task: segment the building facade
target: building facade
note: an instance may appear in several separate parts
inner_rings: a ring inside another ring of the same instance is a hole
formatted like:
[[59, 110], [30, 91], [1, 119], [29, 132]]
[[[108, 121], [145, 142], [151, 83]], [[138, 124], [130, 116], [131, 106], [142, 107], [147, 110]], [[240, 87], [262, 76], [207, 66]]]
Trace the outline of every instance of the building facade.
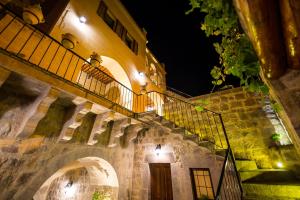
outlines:
[[[252, 156], [253, 152], [245, 150], [246, 145], [242, 145], [235, 138], [239, 133], [240, 127], [231, 128], [228, 138], [225, 125], [241, 116], [235, 108], [231, 110], [236, 118], [223, 120], [220, 112], [233, 104], [229, 103], [216, 112], [204, 109], [195, 109], [197, 104], [193, 100], [166, 92], [165, 67], [159, 62], [147, 47], [146, 31], [140, 28], [118, 0], [65, 0], [57, 2], [48, 0], [42, 1], [2, 1], [0, 16], [0, 173], [0, 199], [7, 200], [35, 199], [33, 200], [110, 199], [138, 200], [145, 199], [242, 199], [243, 194], [240, 177], [237, 171], [242, 166], [255, 166], [259, 168], [277, 168], [271, 160], [276, 156], [283, 160], [274, 149], [274, 155], [270, 155], [263, 142], [257, 145], [258, 156]], [[234, 95], [244, 100], [240, 105], [259, 110], [257, 99], [245, 100], [244, 90]], [[246, 120], [240, 124], [246, 124], [244, 129], [255, 130], [257, 135], [264, 133], [255, 129], [254, 121]], [[265, 116], [261, 116], [261, 127], [265, 124], [271, 133], [273, 127]], [[295, 168], [295, 163], [288, 162], [291, 170]], [[245, 175], [242, 180], [250, 179], [254, 176]], [[240, 159], [236, 166], [234, 155]], [[293, 149], [285, 152], [289, 155], [293, 153]], [[228, 103], [233, 99], [227, 98]]]

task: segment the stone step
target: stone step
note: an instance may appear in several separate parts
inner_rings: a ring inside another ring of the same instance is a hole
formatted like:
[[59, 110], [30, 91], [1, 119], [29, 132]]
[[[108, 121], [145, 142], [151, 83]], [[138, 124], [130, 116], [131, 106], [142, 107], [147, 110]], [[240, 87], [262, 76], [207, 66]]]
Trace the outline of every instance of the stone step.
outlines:
[[210, 150], [211, 151], [215, 151], [215, 146], [214, 144], [210, 142], [205, 140], [199, 141], [199, 136], [190, 132], [189, 132], [182, 127], [180, 127], [173, 122], [172, 120], [168, 120], [163, 117], [156, 114], [155, 111], [149, 111], [151, 112], [147, 112], [139, 114], [138, 115], [139, 120], [146, 123], [152, 123], [160, 125], [168, 129], [172, 132], [176, 134], [181, 134], [183, 137], [183, 139], [188, 140], [198, 145], [206, 148]]
[[185, 132], [185, 129], [181, 127], [174, 127], [173, 129], [172, 127], [172, 132], [176, 134], [182, 134], [182, 136]]
[[294, 172], [282, 169], [258, 169], [256, 170], [239, 170], [240, 175], [243, 182], [244, 183], [272, 183], [270, 184], [277, 183], [288, 183], [292, 182], [295, 183], [299, 182], [300, 184], [300, 179], [295, 176]]
[[245, 199], [271, 200], [278, 199], [282, 200], [289, 199], [289, 200], [296, 199], [300, 199], [300, 179], [296, 177], [294, 173], [290, 171], [282, 169], [268, 169], [246, 170], [241, 170], [241, 168], [239, 172], [242, 180], [242, 184], [245, 196]]
[[236, 164], [237, 170], [256, 170], [258, 169], [255, 161], [251, 160], [236, 160]]
[[243, 183], [242, 185], [245, 197], [244, 199], [253, 200], [251, 199], [260, 200], [287, 200], [300, 199], [300, 183], [295, 183], [292, 182], [288, 183]]

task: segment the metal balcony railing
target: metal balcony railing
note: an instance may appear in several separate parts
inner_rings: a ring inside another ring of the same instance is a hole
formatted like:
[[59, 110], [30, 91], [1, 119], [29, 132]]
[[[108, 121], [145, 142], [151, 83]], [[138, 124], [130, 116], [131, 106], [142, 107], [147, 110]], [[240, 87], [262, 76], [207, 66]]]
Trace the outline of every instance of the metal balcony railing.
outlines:
[[[242, 194], [242, 190], [233, 157], [225, 130], [221, 115], [212, 111], [206, 110], [200, 112], [195, 109], [195, 105], [189, 102], [184, 99], [154, 91], [149, 92], [145, 94], [138, 94], [133, 91], [115, 79], [74, 52], [64, 47], [56, 40], [50, 36], [27, 24], [19, 17], [9, 10], [2, 6], [0, 16], [0, 52], [27, 63], [28, 67], [32, 67], [66, 83], [78, 88], [99, 98], [104, 106], [121, 113], [130, 117], [137, 117], [138, 114], [152, 111], [177, 126], [186, 129], [185, 133], [189, 136], [196, 137], [199, 144], [207, 142], [213, 145], [215, 149], [228, 150], [224, 162], [222, 174], [220, 178], [219, 188], [215, 198], [222, 199], [240, 199]], [[235, 187], [234, 194], [228, 196], [226, 189], [230, 187]]]

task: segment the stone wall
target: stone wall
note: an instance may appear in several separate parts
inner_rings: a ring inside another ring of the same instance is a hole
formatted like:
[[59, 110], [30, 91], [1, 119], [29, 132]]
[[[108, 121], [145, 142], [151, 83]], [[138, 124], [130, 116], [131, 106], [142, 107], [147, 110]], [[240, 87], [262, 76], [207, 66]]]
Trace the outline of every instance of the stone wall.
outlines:
[[[128, 199], [131, 190], [132, 174], [133, 150], [133, 146], [132, 142], [125, 150], [119, 147], [111, 148], [71, 144], [57, 144], [50, 142], [48, 142], [40, 138], [32, 138], [21, 142], [0, 140], [1, 145], [0, 158], [0, 199], [6, 200], [17, 199], [15, 200], [31, 199], [45, 181], [60, 169], [73, 162], [81, 158], [92, 157], [102, 158], [112, 165], [116, 172], [120, 186], [118, 191], [119, 199]], [[10, 141], [11, 145], [7, 145]]]
[[[211, 174], [215, 193], [217, 187], [223, 162], [223, 157], [217, 156], [206, 148], [197, 145], [191, 141], [183, 139], [181, 135], [177, 135], [162, 127], [152, 127], [148, 130], [143, 132], [134, 143], [129, 143], [125, 149], [118, 146], [112, 148], [96, 146], [89, 146], [81, 144], [61, 143], [57, 143], [38, 137], [23, 140], [19, 142], [11, 140], [1, 140], [0, 179], [0, 186], [3, 190], [0, 193], [0, 199], [6, 200], [11, 199], [31, 199], [45, 181], [61, 168], [81, 158], [90, 157], [98, 157], [104, 159], [111, 164], [116, 171], [119, 183], [118, 199], [146, 199], [150, 198], [150, 178], [149, 163], [171, 163], [172, 183], [174, 198], [175, 200], [192, 199], [192, 190], [190, 172], [190, 168], [209, 168]], [[168, 155], [165, 158], [161, 155], [158, 159], [153, 151], [158, 143], [162, 145], [162, 154]], [[56, 187], [53, 183], [50, 187]], [[55, 194], [51, 198], [56, 199]]]
[[221, 113], [230, 143], [235, 155], [236, 159], [247, 160], [255, 160], [259, 168], [276, 168], [276, 162], [281, 161], [288, 163], [288, 167], [295, 168], [294, 165], [298, 163], [295, 150], [292, 145], [288, 147], [275, 146], [271, 139], [272, 134], [276, 132], [270, 120], [267, 116], [263, 108], [264, 102], [262, 97], [248, 92], [241, 88], [232, 89], [223, 91], [201, 96], [190, 99], [195, 103], [199, 102], [199, 99], [207, 99], [208, 101], [206, 108], [217, 112]]
[[[160, 127], [153, 127], [145, 133], [145, 135], [140, 137], [135, 145], [132, 191], [132, 200], [151, 199], [150, 174], [149, 163], [170, 163], [171, 165], [172, 186], [173, 192], [173, 200], [188, 200], [193, 199], [192, 187], [190, 173], [190, 168], [208, 168], [211, 174], [214, 190], [216, 192], [219, 179], [223, 162], [223, 157], [217, 156], [206, 148], [198, 146], [195, 143], [188, 140], [184, 140], [181, 135], [177, 134], [177, 135]], [[157, 144], [161, 144], [162, 147], [160, 156], [155, 155], [155, 148]]]

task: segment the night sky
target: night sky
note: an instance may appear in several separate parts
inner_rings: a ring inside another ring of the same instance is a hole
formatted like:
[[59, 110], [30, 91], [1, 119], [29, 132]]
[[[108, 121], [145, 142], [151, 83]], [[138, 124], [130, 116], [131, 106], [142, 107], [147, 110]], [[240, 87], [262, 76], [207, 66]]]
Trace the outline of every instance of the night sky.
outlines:
[[203, 16], [198, 10], [188, 15], [184, 13], [190, 8], [189, 4], [189, 0], [120, 0], [141, 28], [147, 29], [148, 46], [158, 60], [166, 65], [167, 79], [167, 86], [174, 88], [193, 96], [209, 93], [213, 86], [211, 83], [212, 79], [210, 75], [211, 67], [219, 63], [218, 54], [216, 53], [212, 44], [215, 42], [212, 38], [207, 38], [200, 28]]

